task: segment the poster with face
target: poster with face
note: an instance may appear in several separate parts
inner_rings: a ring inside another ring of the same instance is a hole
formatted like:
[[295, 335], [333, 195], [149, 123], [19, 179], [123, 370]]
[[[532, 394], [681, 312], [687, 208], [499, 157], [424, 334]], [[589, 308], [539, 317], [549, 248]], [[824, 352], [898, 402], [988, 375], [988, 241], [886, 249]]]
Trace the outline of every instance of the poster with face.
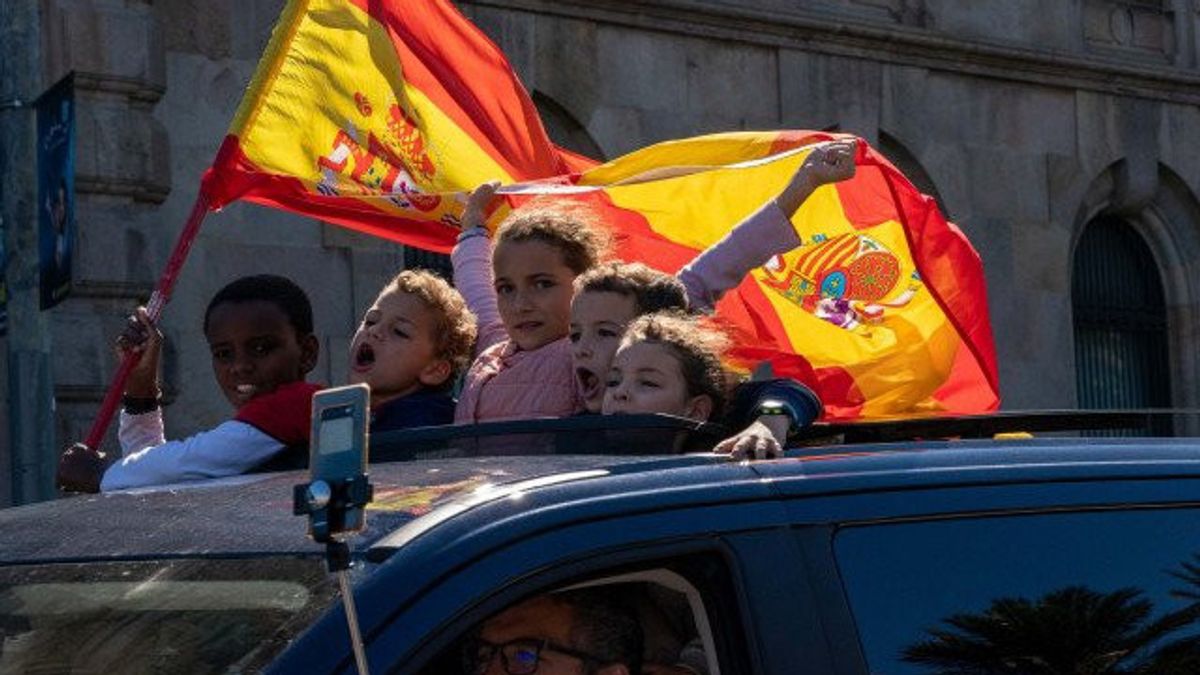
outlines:
[[40, 308], [45, 310], [61, 302], [70, 292], [72, 283], [72, 260], [75, 236], [74, 181], [75, 115], [73, 93], [73, 77], [69, 75], [44, 93], [36, 102], [37, 116], [37, 152], [40, 286]]

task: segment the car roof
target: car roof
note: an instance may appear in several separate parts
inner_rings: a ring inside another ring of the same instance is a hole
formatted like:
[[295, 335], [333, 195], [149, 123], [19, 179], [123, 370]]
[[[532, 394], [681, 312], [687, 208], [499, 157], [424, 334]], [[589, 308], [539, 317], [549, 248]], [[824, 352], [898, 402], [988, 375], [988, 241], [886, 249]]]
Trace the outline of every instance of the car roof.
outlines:
[[[415, 520], [442, 521], [509, 494], [553, 487], [568, 500], [572, 488], [580, 495], [604, 494], [609, 500], [625, 498], [630, 509], [645, 509], [671, 490], [672, 500], [697, 501], [761, 499], [779, 495], [770, 486], [787, 484], [790, 497], [1011, 481], [1096, 480], [1148, 477], [1200, 477], [1200, 439], [1051, 438], [1014, 440], [917, 441], [795, 450], [783, 459], [751, 463], [732, 462], [712, 454], [636, 457], [558, 455], [442, 458], [370, 465], [370, 476], [376, 496], [368, 511], [367, 530], [351, 539], [354, 549], [364, 551]], [[69, 498], [0, 511], [0, 565], [54, 561], [293, 554], [320, 555], [324, 549], [305, 537], [305, 519], [292, 513], [292, 487], [307, 482], [307, 473], [297, 471], [249, 476]]]
[[[241, 476], [80, 496], [0, 510], [0, 564], [81, 560], [247, 555], [293, 553], [322, 553], [324, 549], [306, 537], [306, 519], [293, 514], [293, 486], [309, 482], [307, 472], [291, 471]], [[446, 459], [376, 464], [370, 466], [370, 479], [374, 487], [374, 500], [368, 508], [367, 529], [352, 539], [355, 548], [365, 548], [380, 537], [444, 504], [501, 486], [558, 476], [571, 477], [587, 471], [606, 472], [626, 464], [655, 463], [654, 458], [597, 456], [524, 457], [510, 456]], [[664, 458], [670, 464], [713, 461], [705, 457]]]

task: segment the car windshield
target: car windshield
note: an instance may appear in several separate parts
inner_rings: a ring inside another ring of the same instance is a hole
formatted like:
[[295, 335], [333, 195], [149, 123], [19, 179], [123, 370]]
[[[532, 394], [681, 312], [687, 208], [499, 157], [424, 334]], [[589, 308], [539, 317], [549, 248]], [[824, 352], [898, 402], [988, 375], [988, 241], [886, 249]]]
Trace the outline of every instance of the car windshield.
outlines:
[[230, 673], [257, 672], [335, 600], [334, 588], [320, 558], [175, 560], [0, 567], [0, 674], [153, 672], [172, 673]]

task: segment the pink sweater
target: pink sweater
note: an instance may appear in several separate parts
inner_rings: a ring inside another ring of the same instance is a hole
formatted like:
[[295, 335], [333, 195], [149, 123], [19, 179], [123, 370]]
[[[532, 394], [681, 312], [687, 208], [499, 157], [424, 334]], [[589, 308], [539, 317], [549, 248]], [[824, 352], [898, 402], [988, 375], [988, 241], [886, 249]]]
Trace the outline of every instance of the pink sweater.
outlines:
[[460, 396], [455, 414], [455, 423], [465, 423], [541, 417], [561, 417], [576, 414], [583, 409], [573, 371], [571, 356], [571, 344], [566, 337], [530, 351], [519, 350], [511, 341], [506, 340], [490, 347], [478, 356], [467, 373], [466, 384]]
[[571, 345], [566, 336], [532, 351], [523, 351], [510, 341], [499, 315], [493, 283], [491, 258], [492, 246], [488, 237], [471, 237], [459, 243], [452, 252], [455, 284], [477, 318], [479, 329], [475, 359], [467, 373], [464, 388], [460, 395], [455, 413], [455, 424], [528, 418], [569, 416], [583, 411], [583, 404], [575, 380], [571, 358]]
[[[584, 409], [573, 372], [571, 345], [566, 337], [529, 352], [521, 351], [509, 339], [498, 312], [493, 282], [491, 259], [492, 245], [486, 236], [469, 237], [459, 243], [452, 252], [455, 284], [478, 321], [479, 329], [475, 360], [469, 370], [456, 408], [455, 424], [576, 414]], [[727, 290], [738, 285], [752, 269], [765, 263], [773, 254], [786, 252], [799, 245], [800, 241], [786, 214], [771, 200], [685, 266], [678, 275], [686, 289], [691, 307], [698, 311], [709, 311]]]

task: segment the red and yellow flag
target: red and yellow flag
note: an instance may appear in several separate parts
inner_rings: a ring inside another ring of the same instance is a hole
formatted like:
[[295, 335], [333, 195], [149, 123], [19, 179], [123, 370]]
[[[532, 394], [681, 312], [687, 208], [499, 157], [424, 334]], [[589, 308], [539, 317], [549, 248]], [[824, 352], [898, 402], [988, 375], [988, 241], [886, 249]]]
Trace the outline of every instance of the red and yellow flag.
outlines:
[[507, 183], [564, 174], [596, 163], [557, 149], [548, 139], [532, 101], [498, 48], [447, 1], [292, 0], [286, 7], [211, 169], [205, 174], [203, 188], [212, 209], [240, 199], [298, 212], [375, 235], [434, 250], [449, 251], [462, 205], [447, 197], [494, 178]]
[[[819, 132], [751, 132], [720, 134], [657, 144], [600, 165], [556, 148], [547, 137], [529, 97], [499, 50], [445, 0], [293, 0], [288, 6], [202, 189], [214, 208], [240, 198], [291, 210], [414, 246], [446, 252], [452, 244], [464, 192], [487, 180], [526, 184], [508, 200], [514, 206], [539, 193], [586, 202], [600, 211], [616, 232], [621, 256], [673, 272], [782, 190], [815, 143], [839, 137]], [[979, 413], [998, 407], [996, 368], [981, 262], [963, 235], [883, 157], [860, 141], [855, 178], [816, 190], [792, 220], [803, 245], [768, 261], [718, 304], [717, 313], [736, 335], [731, 360], [745, 368], [769, 359], [778, 373], [812, 384], [826, 405], [828, 419], [876, 418], [922, 412]]]

